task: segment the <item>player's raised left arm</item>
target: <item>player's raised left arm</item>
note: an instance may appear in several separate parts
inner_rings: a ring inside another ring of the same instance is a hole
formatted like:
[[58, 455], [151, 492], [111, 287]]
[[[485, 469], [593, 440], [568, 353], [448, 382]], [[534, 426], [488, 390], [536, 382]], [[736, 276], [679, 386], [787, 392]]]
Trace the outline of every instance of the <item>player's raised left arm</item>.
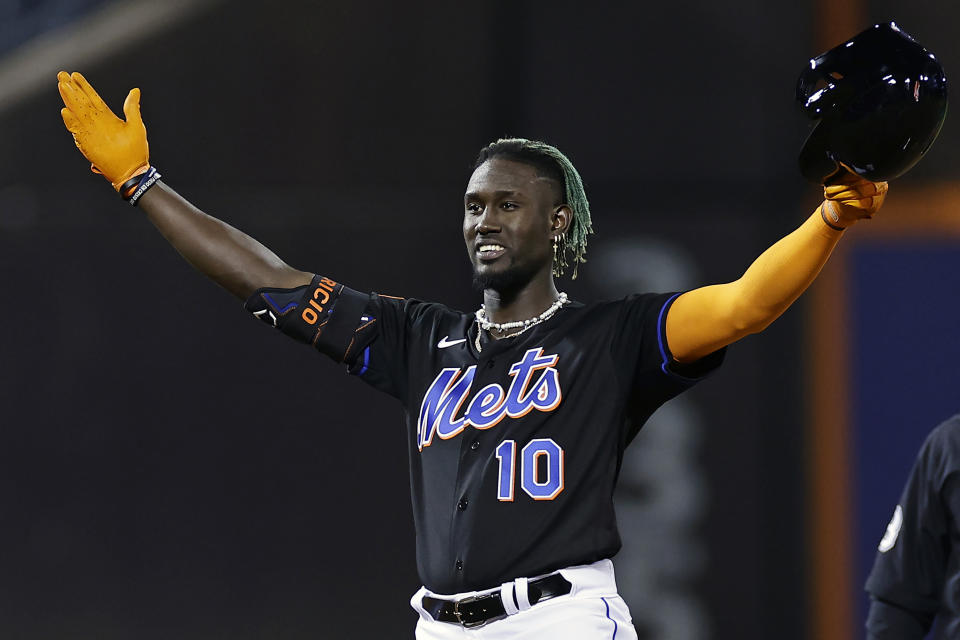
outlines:
[[848, 173], [839, 183], [825, 187], [825, 200], [800, 227], [764, 251], [737, 281], [704, 287], [681, 294], [670, 308], [666, 321], [667, 340], [675, 359], [681, 362], [694, 361], [746, 336], [763, 330], [786, 310], [814, 280], [841, 237], [843, 230], [863, 218], [872, 216], [882, 205], [887, 189], [887, 183], [874, 183]]

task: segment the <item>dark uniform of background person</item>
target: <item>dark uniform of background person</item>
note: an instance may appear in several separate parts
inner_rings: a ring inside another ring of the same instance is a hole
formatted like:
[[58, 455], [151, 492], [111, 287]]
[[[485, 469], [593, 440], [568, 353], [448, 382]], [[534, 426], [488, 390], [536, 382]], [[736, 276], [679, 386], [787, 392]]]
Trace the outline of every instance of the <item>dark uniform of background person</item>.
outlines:
[[881, 541], [875, 562], [866, 584], [871, 600], [866, 626], [869, 640], [920, 640], [933, 628], [932, 638], [939, 640], [960, 638], [960, 526], [960, 413], [935, 427], [921, 447], [886, 532]]

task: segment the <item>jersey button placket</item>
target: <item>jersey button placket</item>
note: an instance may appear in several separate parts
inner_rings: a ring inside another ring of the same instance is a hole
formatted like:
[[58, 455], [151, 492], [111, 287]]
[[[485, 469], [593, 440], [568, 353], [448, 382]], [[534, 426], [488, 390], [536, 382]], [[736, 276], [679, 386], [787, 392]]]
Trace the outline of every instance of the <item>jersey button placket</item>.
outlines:
[[[464, 563], [460, 555], [466, 550], [463, 542], [465, 538], [464, 533], [469, 526], [466, 511], [469, 504], [468, 496], [471, 492], [471, 485], [464, 486], [464, 477], [471, 468], [480, 462], [477, 457], [467, 454], [481, 450], [481, 443], [478, 437], [469, 438], [468, 434], [462, 434], [463, 438], [459, 447], [460, 463], [457, 468], [455, 491], [462, 492], [456, 503], [451, 522], [451, 535], [453, 540], [460, 540], [459, 544], [455, 543], [451, 545], [455, 560], [454, 565], [458, 580], [463, 580]], [[496, 359], [479, 356], [477, 363], [476, 373], [473, 383], [473, 388], [478, 389], [497, 380], [493, 371]]]

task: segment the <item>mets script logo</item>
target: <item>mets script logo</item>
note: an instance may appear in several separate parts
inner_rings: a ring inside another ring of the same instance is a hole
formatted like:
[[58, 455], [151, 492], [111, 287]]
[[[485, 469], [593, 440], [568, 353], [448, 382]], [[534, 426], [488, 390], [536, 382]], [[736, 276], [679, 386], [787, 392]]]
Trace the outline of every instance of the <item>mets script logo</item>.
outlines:
[[[545, 412], [553, 411], [561, 403], [562, 395], [556, 367], [558, 355], [544, 355], [541, 347], [526, 351], [520, 361], [512, 365], [508, 372], [512, 380], [506, 392], [498, 383], [488, 384], [471, 396], [471, 389], [477, 365], [472, 365], [465, 371], [459, 368], [444, 368], [434, 379], [423, 397], [418, 420], [418, 449], [430, 446], [435, 435], [442, 439], [454, 438], [468, 426], [486, 430], [499, 423], [504, 417], [517, 418], [524, 416], [534, 409]], [[461, 416], [459, 411], [466, 403], [466, 409]]]

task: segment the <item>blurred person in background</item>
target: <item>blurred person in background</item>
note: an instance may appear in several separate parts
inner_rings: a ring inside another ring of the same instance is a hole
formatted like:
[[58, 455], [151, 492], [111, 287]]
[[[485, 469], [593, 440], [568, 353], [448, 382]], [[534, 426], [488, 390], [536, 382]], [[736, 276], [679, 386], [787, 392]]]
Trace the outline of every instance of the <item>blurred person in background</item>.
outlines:
[[873, 567], [865, 586], [871, 600], [866, 626], [869, 640], [921, 640], [933, 629], [933, 640], [954, 640], [960, 637], [960, 521], [960, 413], [940, 424], [928, 435], [917, 456], [891, 520], [880, 543]]

